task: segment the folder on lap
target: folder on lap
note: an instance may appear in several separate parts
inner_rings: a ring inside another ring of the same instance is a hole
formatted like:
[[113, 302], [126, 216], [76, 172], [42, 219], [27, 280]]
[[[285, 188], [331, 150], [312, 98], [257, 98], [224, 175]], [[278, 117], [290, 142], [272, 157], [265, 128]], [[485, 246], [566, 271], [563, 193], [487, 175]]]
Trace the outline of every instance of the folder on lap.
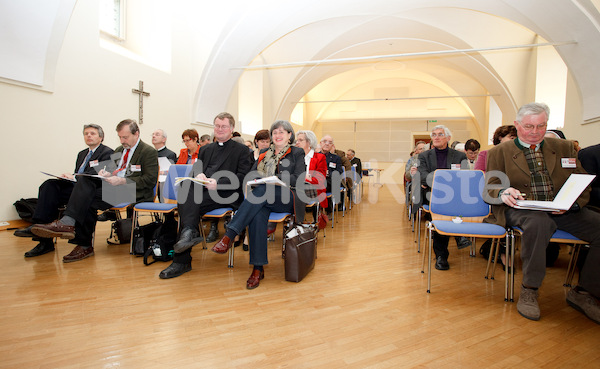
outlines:
[[573, 204], [581, 194], [593, 180], [597, 176], [588, 174], [571, 174], [560, 190], [556, 195], [553, 201], [517, 200], [516, 209], [538, 210], [545, 211], [552, 211], [569, 210]]

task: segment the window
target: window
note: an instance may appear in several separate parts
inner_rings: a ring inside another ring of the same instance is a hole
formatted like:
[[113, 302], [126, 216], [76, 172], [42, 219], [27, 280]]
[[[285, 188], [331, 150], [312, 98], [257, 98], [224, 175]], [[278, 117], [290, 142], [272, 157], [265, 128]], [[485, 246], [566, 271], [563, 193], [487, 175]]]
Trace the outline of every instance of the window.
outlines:
[[100, 9], [99, 13], [100, 17], [99, 23], [101, 31], [111, 36], [121, 40], [125, 40], [125, 0], [99, 0]]

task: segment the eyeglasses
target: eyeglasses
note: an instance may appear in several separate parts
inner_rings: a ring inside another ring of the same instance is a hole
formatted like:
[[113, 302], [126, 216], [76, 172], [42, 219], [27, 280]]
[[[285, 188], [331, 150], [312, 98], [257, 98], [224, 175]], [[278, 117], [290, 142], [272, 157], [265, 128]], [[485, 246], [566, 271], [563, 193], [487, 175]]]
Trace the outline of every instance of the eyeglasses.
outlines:
[[532, 131], [537, 128], [538, 131], [544, 130], [545, 132], [547, 125], [546, 123], [543, 124], [537, 125], [525, 124], [521, 124], [521, 126], [524, 130], [528, 131]]
[[193, 140], [189, 139], [184, 139], [183, 138], [182, 143], [184, 143], [184, 144], [189, 142]]
[[216, 124], [214, 125], [215, 129], [219, 130], [223, 130], [230, 129], [231, 126], [229, 125], [220, 125]]
[[445, 133], [441, 133], [437, 134], [436, 133], [432, 133], [431, 136], [432, 138], [437, 137], [444, 137], [446, 136]]

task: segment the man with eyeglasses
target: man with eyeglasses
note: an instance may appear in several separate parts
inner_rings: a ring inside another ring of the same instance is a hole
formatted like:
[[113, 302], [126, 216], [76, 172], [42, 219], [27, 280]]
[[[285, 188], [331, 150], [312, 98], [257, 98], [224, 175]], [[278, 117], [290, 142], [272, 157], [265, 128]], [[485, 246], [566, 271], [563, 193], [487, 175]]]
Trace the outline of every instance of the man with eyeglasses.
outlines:
[[[548, 105], [541, 103], [531, 103], [520, 107], [514, 123], [517, 130], [517, 136], [515, 140], [499, 144], [488, 151], [487, 172], [499, 171], [505, 174], [511, 182], [507, 188], [488, 190], [490, 197], [502, 199], [499, 205], [492, 205], [492, 214], [486, 221], [503, 226], [518, 227], [522, 229], [521, 254], [523, 277], [520, 295], [517, 305], [518, 312], [527, 319], [540, 320], [540, 310], [537, 298], [539, 289], [545, 276], [546, 262], [546, 248], [552, 235], [557, 229], [561, 229], [589, 243], [590, 247], [585, 263], [581, 271], [578, 285], [567, 293], [567, 303], [600, 325], [600, 307], [598, 301], [600, 294], [600, 214], [592, 211], [585, 207], [590, 197], [590, 187], [586, 189], [568, 211], [547, 212], [531, 210], [515, 209], [516, 201], [525, 198], [532, 200], [551, 201], [572, 173], [586, 173], [579, 161], [572, 141], [544, 137], [546, 131], [549, 114]], [[490, 178], [489, 185], [501, 185], [501, 178]]]
[[199, 230], [199, 223], [202, 216], [212, 210], [225, 207], [238, 208], [244, 198], [242, 190], [244, 178], [251, 168], [251, 163], [247, 147], [231, 139], [235, 126], [235, 121], [232, 115], [224, 112], [217, 115], [214, 119], [214, 136], [216, 141], [201, 148], [198, 153], [198, 159], [194, 164], [190, 176], [206, 182], [204, 184], [190, 183], [191, 181], [184, 182], [178, 192], [178, 210], [180, 218], [180, 232], [178, 240], [174, 247], [174, 256], [172, 264], [158, 274], [160, 279], [167, 279], [177, 277], [191, 270], [191, 248], [202, 241]]
[[[451, 148], [448, 145], [451, 139], [451, 132], [445, 125], [437, 125], [432, 129], [431, 136], [431, 145], [432, 149], [422, 152], [419, 156], [419, 161], [418, 172], [420, 176], [423, 203], [428, 203], [426, 194], [431, 190], [427, 182], [427, 177], [432, 176], [435, 169], [461, 169], [461, 162], [464, 170], [469, 168], [466, 165], [466, 154]], [[449, 270], [448, 258], [449, 254], [448, 248], [449, 237], [435, 233], [433, 235], [433, 247], [436, 257], [435, 268], [439, 270]], [[457, 247], [460, 249], [470, 247], [471, 243], [466, 237], [456, 237]]]

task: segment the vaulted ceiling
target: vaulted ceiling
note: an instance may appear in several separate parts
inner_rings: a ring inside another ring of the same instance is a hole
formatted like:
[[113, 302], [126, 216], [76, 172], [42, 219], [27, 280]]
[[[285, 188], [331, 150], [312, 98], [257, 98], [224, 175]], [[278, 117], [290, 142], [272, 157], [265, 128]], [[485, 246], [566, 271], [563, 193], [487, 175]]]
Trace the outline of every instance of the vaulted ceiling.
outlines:
[[[504, 115], [513, 116], [517, 107], [532, 98], [536, 47], [514, 47], [535, 44], [550, 44], [564, 62], [580, 93], [584, 119], [592, 121], [600, 117], [599, 91], [600, 74], [594, 72], [594, 66], [600, 64], [600, 16], [592, 0], [541, 0], [535, 1], [509, 0], [417, 1], [399, 0], [395, 1], [375, 0], [365, 2], [336, 0], [320, 1], [308, 0], [293, 6], [267, 1], [271, 6], [254, 7], [247, 5], [233, 9], [204, 69], [196, 97], [196, 119], [210, 122], [211, 116], [203, 116], [203, 112], [236, 98], [233, 94], [240, 77], [252, 70], [261, 71], [264, 83], [262, 87], [267, 119], [283, 118], [288, 119], [297, 102], [305, 100], [324, 102], [311, 104], [312, 119], [326, 118], [334, 100], [345, 100], [346, 106], [337, 109], [354, 109], [360, 117], [361, 107], [388, 99], [388, 104], [395, 104], [410, 116], [432, 116], [427, 110], [451, 117], [471, 117], [477, 120], [486, 115], [486, 97], [491, 96]], [[378, 118], [372, 113], [366, 113], [372, 118]]]

